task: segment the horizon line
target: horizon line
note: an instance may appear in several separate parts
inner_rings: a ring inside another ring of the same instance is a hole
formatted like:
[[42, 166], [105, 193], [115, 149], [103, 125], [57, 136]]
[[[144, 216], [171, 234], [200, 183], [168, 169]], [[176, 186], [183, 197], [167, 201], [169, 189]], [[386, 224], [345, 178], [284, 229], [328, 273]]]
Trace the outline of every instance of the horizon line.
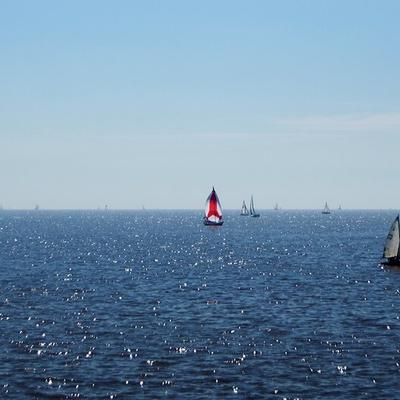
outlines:
[[[41, 208], [37, 209], [33, 208], [1, 208], [0, 213], [6, 211], [31, 211], [35, 212], [48, 211], [87, 211], [106, 212], [104, 213], [115, 211], [136, 211], [144, 213], [150, 211], [204, 211], [203, 208], [132, 208], [110, 208], [106, 209], [102, 208]], [[400, 206], [399, 208], [347, 208], [337, 209], [339, 208], [330, 209], [331, 213], [346, 211], [391, 211], [400, 210]], [[281, 211], [322, 211], [323, 208], [289, 208], [280, 208], [277, 210], [273, 208], [258, 208], [258, 211], [278, 212]], [[224, 211], [231, 212], [235, 211], [240, 211], [240, 208], [225, 208]]]

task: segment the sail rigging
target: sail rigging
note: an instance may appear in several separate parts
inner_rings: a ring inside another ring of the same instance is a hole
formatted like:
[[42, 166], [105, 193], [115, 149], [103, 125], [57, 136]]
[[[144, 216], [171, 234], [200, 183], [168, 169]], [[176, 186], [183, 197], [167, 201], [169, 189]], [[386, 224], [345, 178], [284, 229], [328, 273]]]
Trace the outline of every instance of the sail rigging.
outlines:
[[217, 194], [213, 186], [213, 188], [211, 192], [206, 201], [204, 221], [204, 224], [209, 225], [222, 225], [223, 221], [222, 212], [222, 208]]

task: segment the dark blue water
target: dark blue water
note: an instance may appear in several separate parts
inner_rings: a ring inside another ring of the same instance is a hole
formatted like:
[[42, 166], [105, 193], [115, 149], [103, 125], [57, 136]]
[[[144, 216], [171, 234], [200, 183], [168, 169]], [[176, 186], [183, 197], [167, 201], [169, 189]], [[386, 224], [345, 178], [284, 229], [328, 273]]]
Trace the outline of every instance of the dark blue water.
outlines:
[[400, 270], [380, 268], [378, 264], [386, 235], [395, 213], [378, 211], [340, 212], [325, 216], [316, 211], [264, 212], [258, 220], [227, 212], [224, 227], [216, 228], [202, 226], [200, 212], [18, 212], [2, 211], [0, 217], [0, 397], [8, 399], [116, 398], [249, 399], [299, 399], [400, 398]]

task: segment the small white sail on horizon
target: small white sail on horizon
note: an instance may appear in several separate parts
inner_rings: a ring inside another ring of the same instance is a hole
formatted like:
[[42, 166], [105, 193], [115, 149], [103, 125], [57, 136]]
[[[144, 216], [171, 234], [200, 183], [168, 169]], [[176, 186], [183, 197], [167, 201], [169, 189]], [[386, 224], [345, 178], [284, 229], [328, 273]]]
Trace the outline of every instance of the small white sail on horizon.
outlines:
[[322, 212], [322, 214], [330, 214], [330, 210], [328, 205], [326, 201], [324, 208]]
[[241, 211], [240, 215], [243, 216], [248, 216], [249, 214], [249, 210], [247, 208], [245, 201], [243, 200]]
[[260, 214], [255, 211], [254, 204], [253, 195], [251, 196], [250, 207], [250, 216], [253, 217], [260, 217]]

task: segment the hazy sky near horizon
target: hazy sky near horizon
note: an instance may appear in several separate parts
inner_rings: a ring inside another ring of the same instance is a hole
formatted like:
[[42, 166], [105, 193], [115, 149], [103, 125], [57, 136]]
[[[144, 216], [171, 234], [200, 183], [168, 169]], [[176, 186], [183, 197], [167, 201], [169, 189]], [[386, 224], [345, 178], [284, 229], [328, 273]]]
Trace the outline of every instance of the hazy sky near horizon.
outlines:
[[43, 208], [95, 208], [107, 204], [113, 208], [201, 208], [213, 184], [224, 208], [237, 208], [254, 193], [256, 208], [272, 208], [277, 201], [283, 208], [321, 208], [326, 200], [334, 208], [341, 204], [345, 208], [398, 208], [400, 201], [399, 168], [400, 130], [400, 1], [341, 0], [329, 1], [98, 1], [16, 1], [1, 1], [0, 24], [0, 204], [8, 208], [33, 208], [36, 203]]

